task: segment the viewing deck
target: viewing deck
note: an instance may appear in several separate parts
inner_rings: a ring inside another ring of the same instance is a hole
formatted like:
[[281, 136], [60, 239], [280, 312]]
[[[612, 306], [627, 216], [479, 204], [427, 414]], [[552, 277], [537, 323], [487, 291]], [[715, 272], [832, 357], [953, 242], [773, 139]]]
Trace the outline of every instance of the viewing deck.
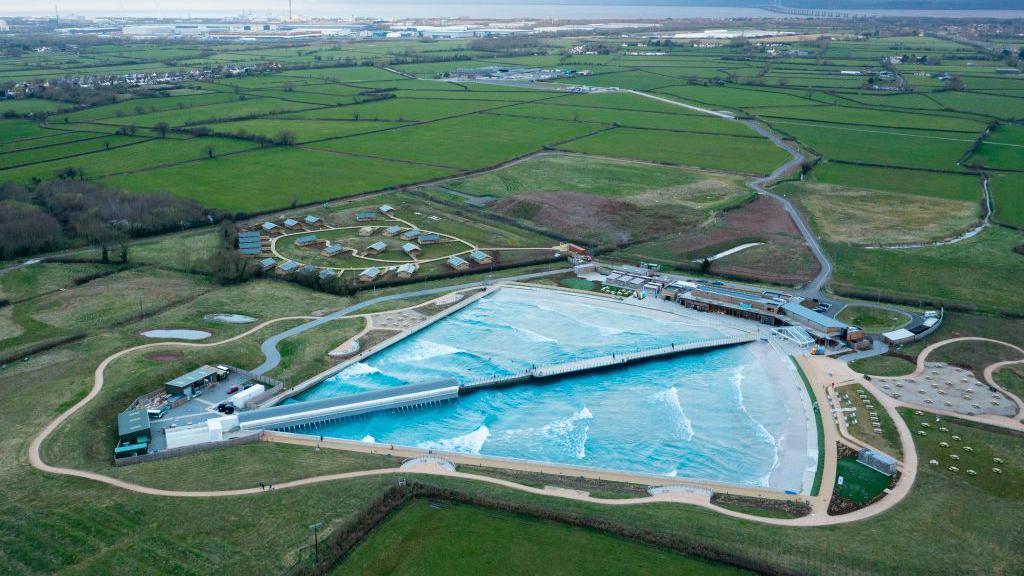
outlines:
[[240, 429], [255, 430], [259, 429], [288, 431], [378, 411], [412, 409], [455, 399], [462, 393], [481, 389], [512, 385], [630, 364], [652, 359], [748, 343], [757, 339], [752, 333], [738, 336], [699, 340], [687, 343], [647, 349], [531, 368], [523, 372], [460, 384], [450, 380], [438, 382], [404, 385], [324, 399], [290, 403], [238, 413]]

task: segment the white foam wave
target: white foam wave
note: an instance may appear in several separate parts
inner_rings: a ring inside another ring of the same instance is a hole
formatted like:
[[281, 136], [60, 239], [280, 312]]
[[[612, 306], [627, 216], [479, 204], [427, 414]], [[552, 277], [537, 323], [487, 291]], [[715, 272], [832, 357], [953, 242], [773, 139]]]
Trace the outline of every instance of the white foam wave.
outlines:
[[437, 441], [430, 441], [419, 443], [418, 447], [422, 449], [464, 453], [479, 454], [484, 444], [491, 435], [490, 431], [486, 425], [481, 425], [479, 428], [467, 434]]
[[685, 441], [689, 441], [694, 437], [694, 432], [691, 421], [686, 414], [681, 404], [678, 389], [673, 386], [659, 395], [660, 399], [664, 400], [677, 417], [676, 426]]
[[370, 434], [366, 434], [361, 440], [361, 442], [368, 443], [376, 443], [376, 441], [374, 437]]
[[530, 340], [538, 342], [557, 342], [557, 340], [543, 335], [535, 331], [519, 326], [511, 326], [514, 330], [523, 334]]
[[363, 362], [356, 362], [344, 369], [340, 375], [345, 379], [372, 374], [380, 373], [380, 370]]
[[419, 339], [415, 339], [411, 344], [408, 349], [404, 350], [402, 354], [395, 357], [393, 361], [400, 362], [417, 362], [440, 356], [451, 355], [464, 351], [455, 347], [427, 340]]
[[578, 459], [584, 459], [586, 455], [586, 444], [588, 437], [589, 425], [585, 423], [594, 417], [590, 410], [585, 406], [571, 415], [548, 423], [536, 428], [514, 429], [503, 432], [504, 436], [511, 436], [528, 435], [539, 436], [547, 440], [561, 444]]
[[773, 446], [773, 463], [769, 471], [760, 481], [761, 485], [767, 486], [772, 471], [779, 465], [780, 457], [781, 442], [777, 439], [758, 421], [751, 416], [744, 403], [742, 388], [744, 377], [745, 366], [741, 365], [736, 367], [732, 377], [733, 382], [736, 387], [737, 399], [741, 412], [753, 423], [758, 431], [758, 435], [765, 441]]

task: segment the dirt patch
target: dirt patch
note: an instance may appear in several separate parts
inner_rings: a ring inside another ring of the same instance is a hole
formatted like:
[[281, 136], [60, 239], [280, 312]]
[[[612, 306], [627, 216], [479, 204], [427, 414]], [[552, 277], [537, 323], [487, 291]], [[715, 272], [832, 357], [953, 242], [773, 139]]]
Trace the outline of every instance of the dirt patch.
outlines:
[[645, 258], [692, 268], [694, 261], [746, 243], [764, 241], [764, 246], [757, 246], [723, 258], [714, 262], [710, 271], [741, 277], [762, 279], [774, 282], [795, 284], [811, 279], [818, 272], [818, 264], [804, 242], [795, 224], [781, 204], [768, 197], [759, 197], [752, 201], [717, 216], [706, 225], [677, 234], [669, 238], [632, 247], [627, 253], [632, 257]]
[[543, 192], [521, 195], [503, 200], [494, 205], [493, 210], [508, 217], [527, 221], [538, 227], [585, 244], [600, 246], [626, 244], [677, 232], [682, 228], [695, 226], [700, 221], [700, 212], [678, 205], [662, 206], [640, 205], [621, 200], [576, 192]]
[[171, 362], [179, 360], [183, 357], [183, 353], [179, 351], [158, 351], [146, 354], [144, 357], [148, 360], [156, 362]]
[[13, 318], [13, 306], [7, 306], [0, 309], [0, 340], [3, 340], [16, 337], [23, 333], [23, 329]]

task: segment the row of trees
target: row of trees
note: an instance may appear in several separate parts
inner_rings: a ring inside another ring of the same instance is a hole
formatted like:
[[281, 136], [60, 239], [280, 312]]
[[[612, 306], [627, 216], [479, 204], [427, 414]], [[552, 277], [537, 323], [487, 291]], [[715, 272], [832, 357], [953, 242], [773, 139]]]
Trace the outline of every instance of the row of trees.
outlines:
[[34, 189], [11, 183], [0, 185], [0, 259], [9, 259], [61, 248], [85, 245], [100, 246], [102, 261], [110, 261], [110, 251], [116, 249], [122, 261], [127, 261], [127, 242], [132, 238], [173, 231], [219, 219], [221, 215], [204, 208], [194, 201], [175, 197], [167, 193], [131, 194], [94, 183], [71, 179], [57, 179], [38, 184]]

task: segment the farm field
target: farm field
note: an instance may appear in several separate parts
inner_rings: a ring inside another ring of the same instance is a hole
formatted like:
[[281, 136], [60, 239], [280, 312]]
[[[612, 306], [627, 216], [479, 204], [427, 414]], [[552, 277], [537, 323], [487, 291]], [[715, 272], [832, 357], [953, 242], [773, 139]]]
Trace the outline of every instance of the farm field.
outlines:
[[827, 184], [789, 183], [775, 188], [796, 203], [810, 219], [819, 235], [828, 242], [873, 246], [882, 245], [895, 245], [936, 241], [952, 237], [975, 226], [980, 219], [977, 204], [970, 202], [835, 186]]
[[616, 128], [611, 130], [558, 146], [565, 150], [596, 155], [629, 158], [669, 164], [743, 173], [767, 174], [786, 160], [787, 154], [763, 139], [732, 136], [710, 135], [697, 138], [681, 138], [673, 132], [627, 128]]
[[1024, 175], [1013, 173], [995, 173], [990, 178], [989, 185], [994, 205], [994, 219], [1004, 224], [1024, 229]]
[[686, 204], [707, 209], [718, 209], [730, 205], [746, 195], [741, 179], [731, 175], [694, 171], [652, 164], [565, 154], [541, 156], [481, 175], [450, 181], [444, 185], [459, 191], [476, 196], [488, 196], [498, 198], [536, 192], [581, 192], [614, 198], [642, 196], [647, 195], [656, 201]]
[[[308, 204], [402, 184], [410, 184], [452, 174], [450, 169], [371, 158], [358, 158], [332, 154], [328, 151], [285, 147], [275, 147], [184, 165], [166, 167], [135, 174], [112, 177], [106, 180], [113, 186], [136, 192], [166, 191], [179, 196], [195, 199], [210, 207], [240, 212], [259, 212], [294, 204]], [[248, 175], [246, 187], [238, 186], [236, 175], [242, 171]]]
[[569, 573], [648, 574], [665, 571], [704, 576], [750, 574], [743, 570], [690, 557], [578, 528], [571, 528], [562, 524], [458, 504], [433, 505], [426, 500], [417, 498], [393, 514], [343, 563], [330, 572], [331, 576], [383, 574], [420, 574], [424, 573], [475, 574], [499, 569], [506, 574]]
[[881, 292], [912, 303], [923, 302], [933, 304], [948, 303], [988, 310], [1023, 311], [1024, 306], [1012, 287], [1024, 280], [1024, 268], [1020, 264], [1024, 257], [1012, 249], [1024, 241], [1020, 232], [992, 226], [975, 237], [952, 245], [905, 250], [885, 249], [873, 250], [834, 243], [826, 246], [835, 261], [837, 271], [834, 282], [840, 293], [854, 293], [873, 298]]
[[1000, 125], [993, 128], [973, 155], [968, 159], [969, 163], [992, 169], [998, 169], [1024, 171], [1024, 127], [1016, 125]]

